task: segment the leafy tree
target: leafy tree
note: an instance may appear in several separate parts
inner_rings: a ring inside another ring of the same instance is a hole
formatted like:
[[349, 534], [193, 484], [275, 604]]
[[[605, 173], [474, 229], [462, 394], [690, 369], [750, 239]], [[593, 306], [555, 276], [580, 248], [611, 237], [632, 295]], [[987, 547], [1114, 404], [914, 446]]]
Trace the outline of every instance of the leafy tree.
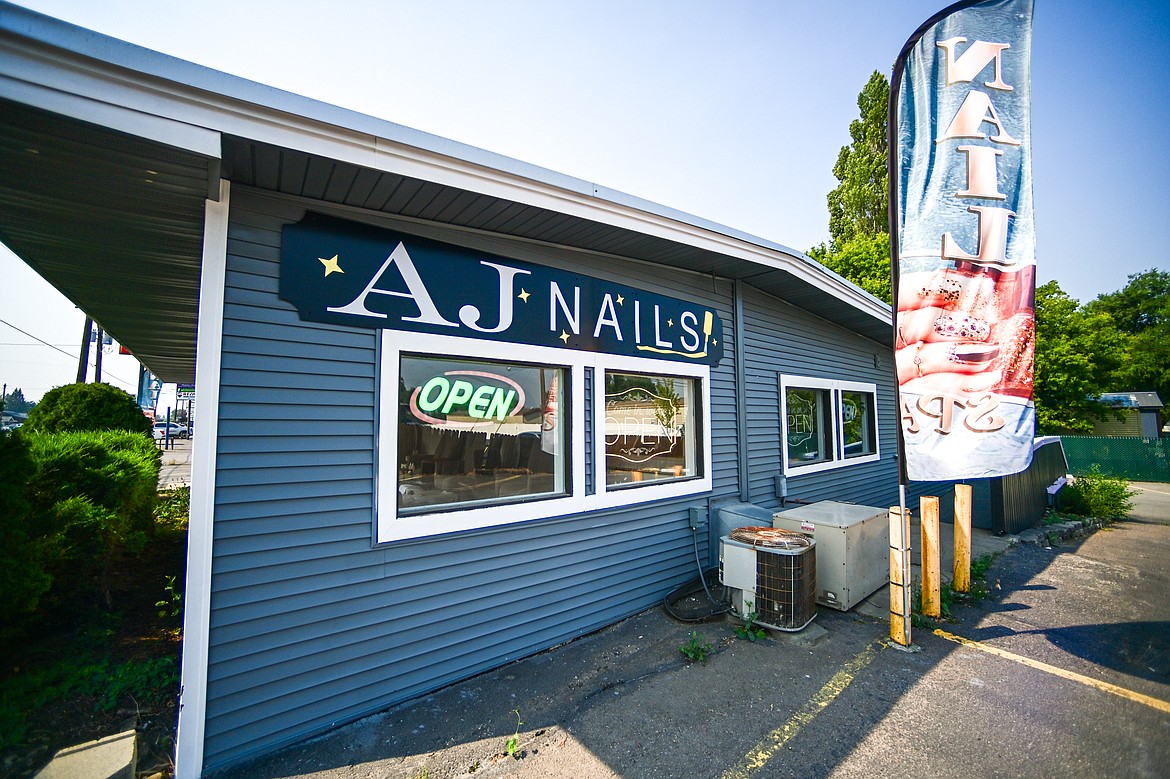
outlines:
[[1145, 272], [1129, 275], [1127, 286], [1117, 292], [1103, 294], [1085, 306], [1088, 312], [1108, 314], [1121, 331], [1129, 335], [1127, 352], [1123, 361], [1114, 374], [1110, 391], [1156, 391], [1164, 403], [1170, 403], [1170, 272], [1151, 269]]
[[1093, 398], [1110, 389], [1115, 375], [1122, 363], [1127, 344], [1127, 335], [1119, 331], [1109, 313], [1085, 309], [1060, 289], [1058, 282], [1050, 281], [1036, 288], [1036, 339], [1034, 393], [1038, 430], [1042, 434], [1090, 432], [1094, 422], [1112, 412]]
[[14, 388], [12, 391], [0, 398], [0, 410], [6, 410], [12, 413], [26, 413], [37, 404], [28, 402], [20, 388]]
[[810, 256], [880, 299], [891, 303], [890, 255], [887, 182], [889, 82], [881, 72], [875, 70], [857, 98], [861, 118], [852, 121], [849, 130], [852, 143], [841, 148], [833, 173], [840, 183], [828, 196], [830, 241], [809, 249]]
[[1118, 292], [1100, 294], [1098, 298], [1087, 305], [1087, 309], [1100, 311], [1110, 314], [1120, 330], [1134, 335], [1150, 329], [1170, 327], [1170, 272], [1152, 269], [1147, 271], [1130, 275], [1126, 286]]
[[30, 413], [27, 425], [28, 429], [35, 432], [93, 431], [107, 430], [126, 430], [150, 435], [152, 427], [151, 422], [143, 413], [134, 398], [124, 391], [104, 383], [77, 383], [54, 388], [48, 392]]
[[859, 235], [847, 241], [837, 251], [829, 251], [823, 244], [810, 250], [809, 255], [838, 274], [849, 280], [876, 297], [888, 303], [892, 301], [890, 258], [890, 239], [888, 233], [879, 233], [872, 235]]
[[828, 195], [830, 242], [830, 248], [838, 249], [853, 238], [889, 232], [887, 183], [889, 82], [883, 73], [875, 70], [857, 98], [861, 117], [851, 122], [849, 132], [853, 143], [841, 149], [832, 173], [842, 183]]

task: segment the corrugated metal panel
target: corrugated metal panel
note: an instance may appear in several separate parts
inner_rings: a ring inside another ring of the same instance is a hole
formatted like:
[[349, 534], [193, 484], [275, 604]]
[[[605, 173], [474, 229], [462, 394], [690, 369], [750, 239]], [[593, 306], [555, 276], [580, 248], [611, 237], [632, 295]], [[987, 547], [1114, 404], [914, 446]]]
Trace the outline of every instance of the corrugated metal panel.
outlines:
[[751, 400], [748, 409], [749, 492], [751, 502], [770, 508], [779, 506], [775, 485], [776, 477], [782, 473], [782, 421], [780, 417], [779, 375], [784, 374], [877, 384], [880, 461], [787, 478], [788, 497], [808, 501], [835, 500], [882, 507], [897, 504], [896, 432], [892, 391], [892, 359], [881, 353], [879, 345], [826, 320], [819, 319], [749, 286], [745, 293], [746, 355], [747, 391]]
[[1047, 487], [1070, 471], [1060, 441], [1056, 440], [1041, 446], [1034, 452], [1031, 466], [1020, 473], [991, 480], [992, 518], [992, 530], [996, 532], [1016, 533], [1032, 527], [1042, 519], [1048, 506]]
[[[592, 630], [659, 602], [664, 594], [695, 575], [688, 507], [706, 505], [706, 495], [599, 514], [539, 521], [376, 547], [372, 545], [376, 365], [374, 331], [301, 323], [291, 308], [276, 297], [280, 226], [300, 218], [300, 207], [239, 188], [233, 190], [225, 312], [208, 679], [206, 766], [224, 766]], [[661, 281], [628, 267], [576, 257], [580, 269], [646, 288]], [[713, 434], [716, 477], [720, 484], [734, 482], [734, 435]], [[677, 274], [662, 285], [683, 297], [711, 298], [710, 280]], [[714, 298], [723, 317], [729, 309], [729, 286], [723, 282]], [[714, 372], [724, 395], [731, 379], [730, 359]], [[727, 401], [719, 397], [715, 414], [725, 418]]]

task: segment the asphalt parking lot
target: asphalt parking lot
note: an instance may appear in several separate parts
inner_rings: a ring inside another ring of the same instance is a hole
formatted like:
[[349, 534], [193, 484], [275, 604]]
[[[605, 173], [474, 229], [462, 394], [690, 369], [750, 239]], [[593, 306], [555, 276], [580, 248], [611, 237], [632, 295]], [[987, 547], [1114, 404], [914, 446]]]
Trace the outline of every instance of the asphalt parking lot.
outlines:
[[[975, 606], [955, 606], [954, 621], [914, 628], [915, 653], [888, 647], [882, 590], [847, 614], [821, 607], [813, 624], [800, 633], [774, 633], [761, 642], [738, 639], [730, 621], [684, 624], [654, 608], [579, 640], [462, 682], [222, 774], [227, 777], [311, 778], [504, 776], [513, 777], [831, 777], [1104, 776], [1163, 777], [1170, 762], [1170, 606], [1163, 594], [1170, 588], [1170, 485], [1142, 485], [1134, 518], [1053, 547], [1036, 533], [1037, 543], [1012, 544], [1008, 537], [988, 577], [992, 596]], [[689, 662], [678, 652], [695, 630], [715, 651], [705, 663]]]

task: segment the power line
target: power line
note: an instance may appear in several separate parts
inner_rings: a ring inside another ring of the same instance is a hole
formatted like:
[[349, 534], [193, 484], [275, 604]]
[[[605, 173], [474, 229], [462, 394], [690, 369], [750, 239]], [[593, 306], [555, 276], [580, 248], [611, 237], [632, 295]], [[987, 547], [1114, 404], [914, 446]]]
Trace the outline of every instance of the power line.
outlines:
[[[12, 328], [43, 345], [53, 349], [68, 357], [72, 360], [76, 359], [76, 355], [70, 353], [37, 337], [17, 326], [1, 318], [0, 323], [4, 324]], [[107, 374], [120, 382], [129, 386], [136, 386], [136, 382], [130, 382], [123, 378], [111, 373], [107, 370]], [[89, 365], [96, 367], [96, 361], [90, 361]]]

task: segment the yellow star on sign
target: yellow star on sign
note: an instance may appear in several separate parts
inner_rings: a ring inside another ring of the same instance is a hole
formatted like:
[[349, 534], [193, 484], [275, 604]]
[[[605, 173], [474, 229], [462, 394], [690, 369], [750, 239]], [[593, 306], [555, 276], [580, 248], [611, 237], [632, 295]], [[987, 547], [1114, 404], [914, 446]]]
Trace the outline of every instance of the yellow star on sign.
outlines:
[[623, 296], [619, 294], [616, 299], [616, 302], [620, 305], [624, 305], [624, 298]]
[[667, 323], [668, 325], [668, 327], [673, 327], [673, 321], [672, 319], [668, 319]]
[[531, 296], [531, 293], [528, 293], [523, 287], [521, 292], [518, 296], [523, 302], [527, 303], [528, 298]]
[[325, 268], [325, 275], [326, 277], [334, 272], [345, 273], [339, 266], [337, 253], [332, 258], [328, 259], [322, 258], [318, 258]]
[[563, 330], [558, 339], [562, 340], [566, 345], [570, 337], [568, 333]]

